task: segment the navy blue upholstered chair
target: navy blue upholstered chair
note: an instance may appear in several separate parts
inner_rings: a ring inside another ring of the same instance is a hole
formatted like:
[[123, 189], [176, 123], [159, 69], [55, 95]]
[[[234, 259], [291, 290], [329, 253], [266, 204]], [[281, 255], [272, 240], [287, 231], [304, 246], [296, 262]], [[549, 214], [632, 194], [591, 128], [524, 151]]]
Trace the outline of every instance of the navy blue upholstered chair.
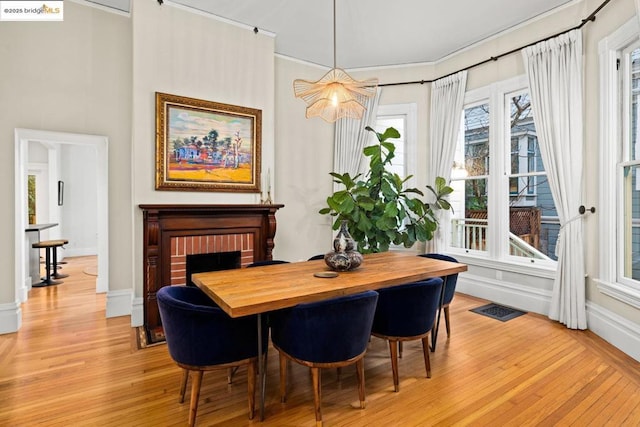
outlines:
[[434, 278], [428, 280], [380, 289], [378, 302], [372, 329], [372, 335], [388, 340], [391, 358], [394, 386], [395, 392], [399, 391], [398, 359], [398, 342], [421, 339], [423, 348], [425, 366], [427, 377], [431, 377], [428, 336], [433, 327], [438, 307], [443, 282], [441, 278]]
[[[442, 306], [443, 311], [444, 311], [447, 336], [450, 337], [450, 311], [449, 307], [454, 297], [458, 277], [458, 273], [455, 273], [442, 278], [444, 282], [444, 292]], [[433, 253], [417, 255], [422, 257], [446, 261], [458, 263], [458, 261], [454, 258], [448, 255]]]
[[287, 359], [311, 368], [314, 393], [316, 424], [322, 425], [321, 404], [321, 368], [333, 368], [356, 364], [361, 409], [365, 407], [364, 373], [364, 364], [363, 359], [369, 339], [378, 295], [374, 290], [362, 293], [299, 305], [272, 313], [271, 317], [272, 341], [280, 356], [280, 389], [282, 402], [286, 402]]
[[255, 392], [257, 357], [257, 321], [255, 315], [238, 318], [231, 318], [220, 308], [199, 288], [190, 286], [164, 286], [156, 293], [163, 328], [170, 356], [184, 371], [180, 389], [180, 403], [184, 402], [184, 398], [189, 374], [193, 372], [189, 419], [189, 425], [194, 426], [203, 374], [207, 370], [232, 368], [247, 365], [249, 414], [249, 419], [253, 418], [255, 402]]
[[246, 266], [249, 268], [250, 267], [256, 267], [261, 266], [272, 265], [288, 263], [290, 261], [278, 260], [263, 260], [259, 261], [256, 261]]

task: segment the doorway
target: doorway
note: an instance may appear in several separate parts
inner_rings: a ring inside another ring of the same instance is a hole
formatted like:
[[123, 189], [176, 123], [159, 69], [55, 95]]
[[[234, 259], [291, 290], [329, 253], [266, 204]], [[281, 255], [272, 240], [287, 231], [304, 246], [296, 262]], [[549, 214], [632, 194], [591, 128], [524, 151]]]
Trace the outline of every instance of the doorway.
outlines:
[[[107, 292], [109, 287], [108, 254], [108, 138], [103, 136], [25, 129], [15, 129], [15, 168], [16, 172], [15, 183], [15, 259], [16, 295], [22, 304], [28, 299], [28, 292], [31, 287], [31, 281], [28, 272], [28, 253], [29, 249], [25, 235], [25, 229], [28, 223], [29, 214], [28, 209], [28, 177], [29, 173], [28, 154], [29, 141], [39, 142], [49, 148], [49, 181], [57, 185], [58, 177], [58, 158], [55, 147], [65, 144], [82, 146], [95, 151], [97, 162], [95, 170], [96, 175], [97, 237], [98, 276], [96, 280], [96, 293]], [[60, 221], [57, 197], [49, 197], [48, 203], [50, 207], [47, 222], [56, 223]]]

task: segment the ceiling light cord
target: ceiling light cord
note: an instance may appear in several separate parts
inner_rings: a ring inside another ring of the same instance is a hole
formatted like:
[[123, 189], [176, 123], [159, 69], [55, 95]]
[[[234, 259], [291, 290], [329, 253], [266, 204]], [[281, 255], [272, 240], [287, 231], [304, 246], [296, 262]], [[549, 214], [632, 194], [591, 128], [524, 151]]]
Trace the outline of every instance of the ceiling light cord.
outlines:
[[336, 0], [333, 0], [333, 62], [334, 68], [330, 70], [319, 81], [310, 81], [302, 79], [296, 79], [293, 83], [295, 96], [302, 99], [307, 105], [305, 117], [320, 117], [327, 122], [332, 123], [339, 119], [344, 118], [361, 119], [366, 108], [367, 99], [375, 95], [377, 90], [378, 78], [372, 78], [361, 81], [355, 80], [342, 69], [337, 67], [337, 61]]
[[457, 74], [458, 72], [468, 70], [490, 62], [496, 61], [501, 58], [512, 54], [534, 45], [538, 43], [546, 41], [574, 30], [579, 29], [589, 22], [592, 22], [596, 20], [596, 15], [612, 0], [605, 0], [586, 18], [582, 20], [580, 24], [568, 29], [520, 47], [511, 50], [465, 67], [458, 70], [435, 79], [402, 82], [390, 83], [384, 83], [378, 84], [379, 87], [418, 84], [432, 83], [438, 80]]
[[336, 45], [336, 0], [333, 0], [333, 67], [335, 70], [337, 62], [336, 59], [337, 55], [336, 52], [337, 50]]

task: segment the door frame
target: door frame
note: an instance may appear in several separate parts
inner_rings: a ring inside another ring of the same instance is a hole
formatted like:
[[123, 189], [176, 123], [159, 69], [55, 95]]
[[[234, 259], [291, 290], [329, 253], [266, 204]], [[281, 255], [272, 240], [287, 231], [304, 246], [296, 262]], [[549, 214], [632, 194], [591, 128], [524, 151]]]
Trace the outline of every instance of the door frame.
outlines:
[[[34, 141], [42, 142], [45, 146], [52, 144], [73, 144], [96, 148], [98, 162], [96, 170], [97, 178], [97, 230], [98, 274], [96, 281], [96, 293], [103, 293], [109, 291], [109, 265], [108, 256], [109, 252], [108, 225], [108, 138], [105, 136], [16, 128], [14, 132], [15, 140], [15, 215], [14, 219], [15, 241], [15, 261], [16, 295], [20, 302], [25, 302], [28, 298], [28, 292], [31, 287], [30, 277], [26, 273], [28, 269], [28, 251], [25, 230], [27, 223], [26, 181], [28, 172], [28, 141]], [[50, 216], [49, 220], [55, 220], [57, 215]]]

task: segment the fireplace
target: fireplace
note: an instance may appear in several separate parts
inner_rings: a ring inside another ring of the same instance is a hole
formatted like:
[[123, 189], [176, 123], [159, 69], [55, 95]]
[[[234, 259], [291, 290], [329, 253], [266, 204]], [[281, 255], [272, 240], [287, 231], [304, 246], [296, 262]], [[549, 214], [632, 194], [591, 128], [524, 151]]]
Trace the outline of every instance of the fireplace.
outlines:
[[243, 267], [254, 261], [272, 259], [273, 241], [276, 230], [275, 212], [284, 205], [139, 205], [143, 211], [144, 231], [143, 253], [144, 265], [144, 326], [153, 342], [153, 331], [159, 329], [161, 325], [156, 298], [156, 293], [161, 287], [171, 285], [188, 285], [191, 268], [196, 268], [199, 272], [220, 269], [217, 265], [209, 270], [203, 270], [201, 266], [191, 267], [187, 273], [187, 260], [203, 257], [220, 260], [222, 264], [229, 263], [224, 268]]

